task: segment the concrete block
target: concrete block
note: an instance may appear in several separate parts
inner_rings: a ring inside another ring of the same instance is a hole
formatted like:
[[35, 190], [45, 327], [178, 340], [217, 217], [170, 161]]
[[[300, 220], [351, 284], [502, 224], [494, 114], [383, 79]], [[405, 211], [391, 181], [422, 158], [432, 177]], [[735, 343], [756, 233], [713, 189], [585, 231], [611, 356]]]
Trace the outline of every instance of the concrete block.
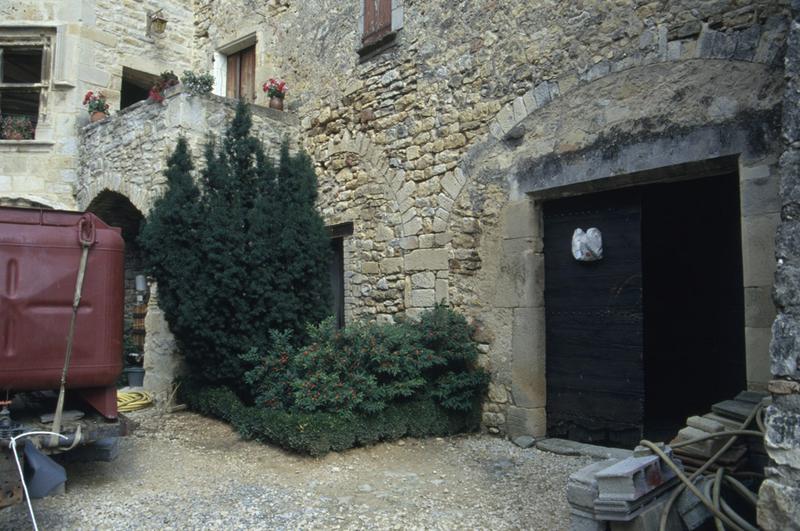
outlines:
[[570, 531], [608, 531], [608, 523], [604, 521], [599, 521], [594, 519], [593, 515], [582, 514], [576, 511], [571, 511], [570, 516]]
[[[610, 522], [610, 527], [611, 531], [658, 531], [662, 513], [667, 501], [668, 496], [663, 496], [648, 506], [638, 515], [633, 520], [626, 522]], [[677, 513], [673, 510], [667, 520], [666, 531], [683, 531], [681, 520]]]
[[697, 429], [709, 434], [721, 432], [725, 430], [725, 426], [722, 424], [714, 420], [698, 416], [692, 416], [687, 419], [687, 426]]
[[543, 437], [546, 431], [546, 420], [544, 408], [528, 409], [513, 406], [509, 406], [507, 414], [507, 433], [511, 439], [521, 436], [526, 435], [536, 438]]
[[640, 499], [646, 494], [661, 486], [675, 476], [674, 471], [662, 463], [660, 458], [655, 455], [640, 457], [630, 457], [597, 473], [596, 477], [598, 485], [598, 500], [617, 500], [632, 501]]
[[599, 472], [619, 462], [619, 459], [605, 459], [586, 466], [570, 475], [567, 486], [567, 500], [571, 505], [586, 508], [593, 511], [594, 502], [598, 495], [596, 475]]

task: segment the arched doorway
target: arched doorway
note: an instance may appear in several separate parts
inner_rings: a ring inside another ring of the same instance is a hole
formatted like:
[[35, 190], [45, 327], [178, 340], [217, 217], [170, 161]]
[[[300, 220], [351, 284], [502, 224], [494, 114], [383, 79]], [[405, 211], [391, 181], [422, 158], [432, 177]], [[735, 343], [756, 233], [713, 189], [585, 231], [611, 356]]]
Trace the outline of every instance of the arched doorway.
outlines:
[[118, 192], [104, 190], [93, 199], [86, 210], [93, 213], [111, 226], [120, 228], [125, 242], [125, 289], [123, 346], [126, 364], [141, 365], [144, 352], [145, 330], [145, 319], [148, 290], [144, 282], [145, 276], [143, 258], [138, 242], [138, 235], [144, 216], [131, 202], [128, 198]]

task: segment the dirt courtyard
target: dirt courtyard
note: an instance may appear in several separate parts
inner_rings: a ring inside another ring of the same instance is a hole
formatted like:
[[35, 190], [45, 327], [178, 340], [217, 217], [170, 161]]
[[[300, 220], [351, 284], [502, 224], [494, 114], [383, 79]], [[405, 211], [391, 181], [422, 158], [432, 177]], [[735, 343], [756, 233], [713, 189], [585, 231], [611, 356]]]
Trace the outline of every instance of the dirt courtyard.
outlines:
[[[522, 449], [503, 439], [480, 435], [421, 440], [409, 439], [312, 458], [293, 455], [271, 446], [241, 440], [227, 425], [189, 412], [161, 416], [152, 411], [131, 415], [139, 425], [132, 435], [122, 440], [120, 455], [115, 461], [67, 465], [68, 480], [66, 494], [33, 502], [40, 529], [495, 529], [566, 529], [569, 521], [565, 487], [568, 475], [591, 461], [587, 458], [558, 456], [532, 448]], [[31, 529], [25, 504], [0, 511], [0, 529]]]

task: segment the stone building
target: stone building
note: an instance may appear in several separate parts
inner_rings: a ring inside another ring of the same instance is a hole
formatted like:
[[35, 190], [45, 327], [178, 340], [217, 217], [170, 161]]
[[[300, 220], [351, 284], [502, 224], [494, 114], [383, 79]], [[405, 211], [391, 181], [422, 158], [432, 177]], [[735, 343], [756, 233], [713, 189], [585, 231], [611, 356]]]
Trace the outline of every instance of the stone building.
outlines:
[[[208, 132], [220, 132], [236, 97], [253, 101], [258, 134], [270, 141], [286, 135], [312, 155], [320, 180], [320, 210], [340, 248], [340, 311], [345, 319], [393, 320], [401, 315], [414, 316], [441, 301], [455, 307], [476, 324], [483, 359], [493, 376], [483, 421], [487, 431], [509, 435], [547, 433], [585, 439], [624, 442], [671, 427], [675, 418], [746, 388], [780, 393], [770, 417], [768, 445], [780, 467], [763, 506], [784, 508], [800, 494], [784, 487], [798, 479], [798, 371], [796, 197], [795, 57], [797, 15], [790, 0], [575, 1], [415, 0], [269, 0], [106, 1], [102, 0], [0, 0], [0, 50], [39, 49], [42, 75], [25, 88], [39, 97], [35, 140], [0, 140], [0, 201], [95, 210], [132, 231], [163, 188], [162, 168], [179, 134], [187, 135], [196, 154]], [[176, 92], [161, 105], [137, 101], [155, 73], [189, 69], [215, 74], [215, 96], [199, 97]], [[163, 367], [175, 364], [171, 341], [152, 296], [149, 304], [146, 344], [151, 386], [168, 385]], [[603, 258], [595, 262], [575, 261], [570, 253], [573, 229], [594, 227], [603, 234]], [[105, 90], [115, 113], [110, 119], [89, 126], [80, 102], [86, 90]], [[287, 113], [270, 110], [260, 84], [271, 76], [288, 80]], [[159, 10], [168, 23], [164, 34], [153, 33], [149, 20]], [[17, 90], [3, 79], [2, 94]]]

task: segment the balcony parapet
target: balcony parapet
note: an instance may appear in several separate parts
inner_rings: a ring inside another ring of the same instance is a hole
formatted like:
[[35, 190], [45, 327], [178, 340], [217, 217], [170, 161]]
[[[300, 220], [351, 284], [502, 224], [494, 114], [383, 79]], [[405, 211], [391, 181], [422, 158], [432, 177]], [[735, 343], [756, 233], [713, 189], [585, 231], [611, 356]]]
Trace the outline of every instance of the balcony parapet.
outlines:
[[[166, 178], [163, 173], [168, 159], [181, 135], [187, 139], [196, 167], [203, 165], [203, 149], [209, 138], [220, 139], [235, 114], [236, 101], [212, 95], [191, 95], [178, 89], [169, 92], [162, 103], [143, 101], [130, 106], [108, 118], [85, 126], [80, 133], [79, 167], [76, 188], [76, 196], [79, 208], [85, 209], [95, 196], [106, 189], [123, 194], [145, 215], [155, 199], [162, 194], [166, 186]], [[263, 142], [268, 156], [275, 157], [284, 138], [288, 138], [291, 147], [298, 146], [299, 120], [292, 114], [254, 105], [251, 106], [253, 126], [251, 132]]]

